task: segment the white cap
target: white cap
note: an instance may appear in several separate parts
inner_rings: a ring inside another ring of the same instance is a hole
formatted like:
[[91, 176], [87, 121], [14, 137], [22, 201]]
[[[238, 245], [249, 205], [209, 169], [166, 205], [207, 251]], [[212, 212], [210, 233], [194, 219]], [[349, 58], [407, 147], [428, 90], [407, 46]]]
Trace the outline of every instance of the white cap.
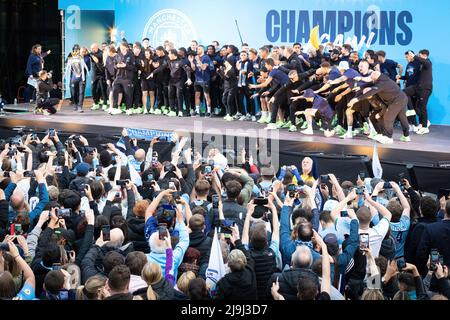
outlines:
[[350, 64], [346, 61], [341, 61], [339, 64], [338, 68], [340, 69], [347, 70], [350, 68], [349, 65]]

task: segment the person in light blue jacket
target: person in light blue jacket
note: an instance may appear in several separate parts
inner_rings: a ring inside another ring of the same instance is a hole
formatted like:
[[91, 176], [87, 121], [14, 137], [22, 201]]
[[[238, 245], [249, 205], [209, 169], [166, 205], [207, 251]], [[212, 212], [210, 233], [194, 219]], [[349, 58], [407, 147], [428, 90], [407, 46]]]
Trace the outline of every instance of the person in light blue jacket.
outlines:
[[[180, 209], [176, 207], [176, 222], [175, 226], [174, 231], [178, 233], [179, 237], [179, 241], [173, 250], [172, 258], [173, 258], [174, 279], [177, 279], [177, 275], [178, 269], [189, 246], [189, 236], [188, 229], [183, 219], [183, 215]], [[151, 262], [157, 263], [161, 266], [163, 274], [165, 274], [166, 262], [167, 261], [166, 250], [168, 248], [165, 240], [159, 240], [159, 230], [151, 234], [149, 238], [149, 244], [151, 251], [147, 256], [148, 261]], [[146, 212], [146, 222], [150, 218], [147, 213], [149, 213], [153, 211], [152, 205]], [[169, 233], [166, 233], [166, 237], [170, 237]]]

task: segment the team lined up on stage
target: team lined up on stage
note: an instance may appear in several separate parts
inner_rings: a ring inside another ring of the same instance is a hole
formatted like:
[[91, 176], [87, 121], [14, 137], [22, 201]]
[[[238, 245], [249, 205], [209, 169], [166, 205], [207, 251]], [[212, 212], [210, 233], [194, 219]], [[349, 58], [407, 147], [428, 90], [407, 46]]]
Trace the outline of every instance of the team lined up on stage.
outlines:
[[[367, 50], [361, 57], [348, 43], [339, 48], [330, 43], [317, 50], [308, 45], [308, 53], [302, 52], [302, 44], [296, 43], [292, 46], [264, 46], [256, 50], [243, 43], [240, 50], [234, 45], [219, 46], [217, 40], [205, 48], [193, 39], [189, 48], [175, 49], [173, 44], [168, 41], [153, 50], [147, 38], [132, 44], [123, 39], [119, 44], [91, 44], [91, 50], [75, 45], [68, 58], [65, 71], [66, 83], [70, 83], [71, 101], [75, 111], [82, 112], [87, 75], [91, 71], [93, 104], [91, 110], [103, 110], [112, 115], [152, 114], [185, 117], [197, 116], [222, 117], [226, 121], [252, 121], [267, 124], [266, 129], [287, 129], [292, 132], [298, 131], [311, 136], [316, 125], [328, 137], [336, 135], [347, 140], [358, 134], [363, 134], [381, 143], [393, 143], [393, 129], [395, 121], [399, 119], [403, 133], [399, 141], [408, 142], [412, 131], [421, 134], [429, 133], [429, 122], [427, 116], [427, 104], [432, 91], [432, 66], [428, 50], [422, 50], [416, 55], [412, 50], [404, 53], [408, 64], [403, 75], [402, 65], [387, 58], [384, 51]], [[46, 101], [48, 76], [45, 71], [40, 71], [38, 83], [38, 107], [53, 114], [57, 110], [48, 108], [57, 101]]]

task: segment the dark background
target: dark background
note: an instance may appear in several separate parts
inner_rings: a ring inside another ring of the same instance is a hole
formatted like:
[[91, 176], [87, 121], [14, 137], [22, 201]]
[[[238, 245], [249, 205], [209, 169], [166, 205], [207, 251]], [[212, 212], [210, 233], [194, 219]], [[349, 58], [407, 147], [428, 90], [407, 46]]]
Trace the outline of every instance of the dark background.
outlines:
[[[27, 79], [25, 75], [26, 63], [32, 46], [38, 43], [42, 45], [43, 52], [50, 50], [53, 52], [45, 59], [45, 70], [61, 70], [61, 32], [60, 17], [57, 0], [0, 0], [0, 94], [7, 102], [12, 103], [18, 95], [18, 91], [21, 86], [25, 86]], [[60, 81], [60, 71], [54, 73], [56, 81]], [[23, 96], [23, 91], [19, 96]]]

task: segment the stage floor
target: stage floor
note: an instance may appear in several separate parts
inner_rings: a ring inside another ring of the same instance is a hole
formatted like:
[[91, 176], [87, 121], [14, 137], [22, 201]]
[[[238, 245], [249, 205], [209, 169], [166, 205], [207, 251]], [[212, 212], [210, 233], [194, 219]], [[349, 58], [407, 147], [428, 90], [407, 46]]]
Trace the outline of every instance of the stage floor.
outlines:
[[[337, 137], [326, 138], [321, 131], [316, 130], [314, 136], [306, 136], [298, 132], [292, 133], [285, 130], [277, 130], [277, 133], [264, 133], [264, 125], [252, 122], [227, 122], [220, 118], [210, 118], [196, 117], [182, 118], [151, 115], [136, 115], [128, 116], [123, 114], [112, 116], [102, 111], [92, 111], [85, 107], [85, 113], [78, 113], [73, 111], [66, 104], [58, 114], [51, 116], [36, 115], [32, 113], [7, 112], [5, 116], [0, 117], [0, 124], [4, 127], [26, 126], [32, 128], [53, 128], [70, 132], [76, 132], [107, 135], [119, 135], [122, 127], [175, 131], [181, 130], [193, 133], [212, 133], [213, 129], [218, 134], [241, 137], [260, 137], [266, 134], [270, 137], [288, 144], [290, 149], [298, 145], [303, 150], [342, 154], [363, 154], [371, 156], [374, 142], [363, 136], [358, 136], [351, 139], [341, 139]], [[396, 128], [394, 137], [395, 143], [391, 145], [385, 145], [377, 144], [380, 156], [385, 160], [401, 162], [406, 161], [427, 164], [450, 160], [450, 126], [432, 126], [430, 134], [422, 136], [412, 133], [411, 136], [412, 142], [408, 143], [398, 142], [402, 131]], [[24, 104], [18, 106], [24, 109], [30, 105]]]

